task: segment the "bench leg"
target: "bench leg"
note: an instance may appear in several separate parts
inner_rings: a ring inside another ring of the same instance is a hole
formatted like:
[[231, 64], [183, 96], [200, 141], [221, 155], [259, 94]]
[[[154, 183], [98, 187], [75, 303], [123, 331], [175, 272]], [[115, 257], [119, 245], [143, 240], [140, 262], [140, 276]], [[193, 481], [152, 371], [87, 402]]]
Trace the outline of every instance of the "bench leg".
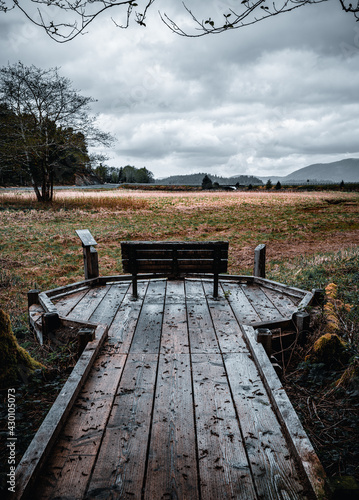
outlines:
[[214, 275], [214, 282], [213, 297], [216, 298], [218, 297], [218, 284], [219, 280], [218, 275]]
[[133, 298], [137, 299], [138, 298], [137, 283], [137, 275], [133, 274], [135, 275], [132, 275], [132, 282]]

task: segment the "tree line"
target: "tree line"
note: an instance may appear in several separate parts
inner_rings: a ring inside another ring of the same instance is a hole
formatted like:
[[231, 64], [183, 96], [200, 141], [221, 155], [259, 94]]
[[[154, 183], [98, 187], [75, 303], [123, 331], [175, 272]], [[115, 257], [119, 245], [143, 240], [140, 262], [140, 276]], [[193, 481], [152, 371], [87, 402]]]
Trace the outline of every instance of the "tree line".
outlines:
[[124, 167], [116, 168], [118, 167], [110, 167], [100, 164], [99, 166], [93, 169], [93, 171], [97, 178], [103, 183], [113, 183], [117, 184], [124, 183], [150, 183], [154, 182], [154, 178], [153, 173], [146, 168], [147, 167], [138, 168], [128, 165]]

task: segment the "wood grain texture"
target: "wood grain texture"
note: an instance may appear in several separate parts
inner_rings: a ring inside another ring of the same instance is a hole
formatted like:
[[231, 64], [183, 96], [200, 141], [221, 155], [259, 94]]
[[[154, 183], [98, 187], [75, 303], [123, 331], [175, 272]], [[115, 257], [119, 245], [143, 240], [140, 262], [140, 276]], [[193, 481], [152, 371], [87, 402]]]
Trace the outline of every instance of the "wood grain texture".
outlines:
[[169, 354], [180, 353], [189, 353], [189, 341], [186, 308], [184, 285], [184, 281], [169, 281], [167, 285], [165, 305], [162, 330], [161, 353]]
[[244, 289], [249, 285], [245, 284], [239, 284], [227, 282], [222, 285], [223, 290], [227, 295], [228, 300], [239, 324], [249, 324], [261, 321], [260, 317], [244, 292]]
[[202, 284], [200, 280], [185, 280], [187, 318], [191, 352], [203, 353], [208, 352], [219, 353], [219, 347], [211, 316], [207, 306], [206, 299]]
[[40, 499], [119, 499], [164, 500], [175, 499], [192, 500], [243, 499], [302, 500], [312, 498], [311, 492], [319, 493], [324, 481], [320, 464], [262, 347], [256, 344], [250, 324], [285, 323], [284, 317], [295, 311], [298, 291], [286, 296], [285, 286], [274, 284], [268, 287], [268, 280], [240, 277], [236, 280], [220, 280], [218, 299], [213, 297], [213, 280], [199, 277], [184, 280], [138, 279], [138, 298], [134, 300], [129, 280], [108, 283], [85, 290], [74, 290], [56, 301], [69, 320], [103, 322], [109, 326], [109, 337], [96, 361], [80, 394], [74, 401], [71, 415], [62, 421], [65, 425], [32, 492]]
[[192, 365], [196, 424], [201, 496], [206, 499], [242, 499], [248, 500], [256, 498], [255, 490], [240, 428], [233, 402], [221, 355], [209, 353], [207, 354], [192, 354]]
[[197, 460], [195, 442], [195, 434], [191, 378], [190, 359], [189, 354], [161, 354], [159, 365], [155, 402], [152, 420], [151, 440], [149, 449], [147, 473], [145, 488], [145, 499], [151, 500], [155, 498], [178, 498], [195, 500], [199, 498]]
[[141, 309], [130, 349], [130, 352], [143, 353], [158, 353], [161, 339], [162, 325], [164, 305], [166, 285], [166, 281], [154, 281], [149, 284], [146, 294], [146, 299]]
[[260, 376], [249, 354], [235, 353], [233, 354], [225, 354], [224, 361], [230, 384], [248, 455], [256, 490], [260, 498], [287, 498], [300, 500], [306, 498], [303, 487], [300, 482], [295, 462], [288, 451], [288, 447], [280, 424], [273, 409]]
[[158, 356], [154, 354], [135, 353], [128, 356], [121, 382], [117, 391], [112, 410], [88, 490], [88, 497], [103, 495], [103, 498], [111, 498], [111, 494], [115, 498], [141, 498], [141, 493], [145, 477], [146, 467], [147, 451], [150, 433], [152, 412], [157, 370]]
[[84, 321], [89, 320], [91, 316], [94, 312], [105, 296], [108, 290], [106, 286], [96, 287], [90, 289], [72, 309], [70, 313], [67, 316], [71, 318]]

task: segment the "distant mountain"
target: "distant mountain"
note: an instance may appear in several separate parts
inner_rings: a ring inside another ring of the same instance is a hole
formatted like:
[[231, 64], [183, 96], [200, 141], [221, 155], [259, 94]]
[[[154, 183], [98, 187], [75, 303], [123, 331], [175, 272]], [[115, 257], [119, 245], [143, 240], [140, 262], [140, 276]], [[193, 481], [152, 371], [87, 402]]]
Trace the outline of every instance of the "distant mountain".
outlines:
[[175, 175], [162, 179], [156, 179], [155, 182], [156, 184], [169, 185], [193, 185], [200, 186], [205, 175], [209, 177], [213, 183], [216, 182], [220, 185], [234, 185], [238, 183], [241, 185], [257, 184], [262, 184], [262, 181], [258, 178], [253, 176], [241, 175], [233, 176], [229, 178], [210, 174], [202, 173], [195, 173], [197, 174]]
[[339, 183], [343, 180], [345, 182], [359, 182], [359, 158], [352, 158], [324, 164], [313, 164], [295, 171], [283, 177], [274, 176], [260, 177], [263, 182], [267, 182], [268, 179], [271, 179], [272, 183], [280, 181], [283, 184], [298, 183], [310, 181], [318, 182]]

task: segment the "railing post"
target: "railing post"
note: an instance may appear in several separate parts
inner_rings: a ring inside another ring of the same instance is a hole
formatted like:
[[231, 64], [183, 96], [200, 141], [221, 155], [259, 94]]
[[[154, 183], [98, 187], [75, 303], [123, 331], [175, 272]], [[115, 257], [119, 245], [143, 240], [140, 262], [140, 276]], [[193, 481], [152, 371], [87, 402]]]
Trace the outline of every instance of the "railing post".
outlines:
[[293, 320], [297, 330], [299, 338], [299, 342], [302, 346], [306, 343], [308, 334], [310, 329], [310, 314], [304, 311], [299, 311], [293, 314]]
[[254, 276], [257, 277], [265, 278], [266, 255], [266, 245], [264, 244], [260, 244], [255, 248], [254, 261]]
[[269, 359], [270, 357], [271, 359], [272, 349], [272, 331], [266, 328], [259, 328], [255, 330], [256, 334], [256, 338], [257, 342], [261, 343]]
[[29, 290], [27, 294], [28, 300], [28, 308], [35, 304], [39, 304], [39, 296], [40, 290], [34, 289], [30, 290]]
[[80, 239], [82, 243], [84, 260], [84, 269], [85, 279], [90, 279], [99, 277], [98, 258], [98, 253], [94, 247], [97, 243], [91, 234], [89, 230], [85, 229], [86, 230], [75, 230]]
[[323, 289], [312, 289], [313, 297], [312, 305], [315, 306], [322, 306], [325, 302], [325, 290]]

